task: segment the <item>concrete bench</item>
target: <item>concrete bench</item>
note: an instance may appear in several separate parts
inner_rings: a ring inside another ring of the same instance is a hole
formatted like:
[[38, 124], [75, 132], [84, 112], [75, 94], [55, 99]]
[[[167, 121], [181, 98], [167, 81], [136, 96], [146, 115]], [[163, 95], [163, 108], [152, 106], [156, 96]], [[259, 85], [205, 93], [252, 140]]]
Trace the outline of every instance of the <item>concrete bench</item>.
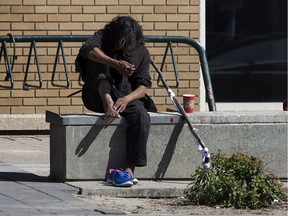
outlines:
[[[125, 157], [125, 131], [127, 127], [124, 119], [103, 120], [100, 113], [70, 114], [63, 115], [46, 111], [46, 122], [50, 122], [50, 177], [57, 181], [84, 180], [102, 180], [107, 176], [107, 168], [124, 166], [123, 162]], [[193, 125], [199, 130], [199, 134], [209, 149], [211, 153], [217, 153], [219, 149], [224, 153], [244, 152], [261, 158], [267, 164], [267, 168], [282, 178], [287, 178], [287, 112], [281, 111], [271, 111], [267, 112], [196, 112], [188, 115]], [[193, 137], [179, 113], [150, 113], [151, 123], [150, 134], [148, 140], [148, 166], [136, 169], [136, 176], [141, 179], [189, 179], [192, 173], [201, 163], [201, 156], [197, 151]]]

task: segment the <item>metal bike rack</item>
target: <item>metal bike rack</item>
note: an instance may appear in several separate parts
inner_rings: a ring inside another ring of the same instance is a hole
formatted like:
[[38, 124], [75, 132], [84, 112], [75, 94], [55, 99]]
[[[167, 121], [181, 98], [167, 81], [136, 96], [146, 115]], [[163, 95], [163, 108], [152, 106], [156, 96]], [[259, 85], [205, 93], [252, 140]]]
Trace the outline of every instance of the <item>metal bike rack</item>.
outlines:
[[[24, 42], [31, 43], [27, 62], [26, 67], [23, 85], [23, 90], [29, 90], [29, 87], [42, 88], [42, 78], [40, 68], [40, 64], [38, 56], [36, 43], [45, 42], [57, 42], [58, 44], [57, 50], [55, 56], [54, 66], [52, 71], [51, 84], [54, 86], [69, 88], [70, 87], [70, 83], [65, 55], [63, 42], [85, 42], [92, 35], [77, 35], [73, 36], [68, 35], [60, 36], [50, 36], [46, 35], [34, 36], [14, 36], [10, 34], [4, 36], [0, 36], [1, 47], [0, 52], [0, 63], [3, 54], [6, 70], [6, 74], [5, 81], [10, 81], [10, 86], [0, 86], [13, 89], [14, 85], [13, 76], [13, 69], [15, 62], [17, 58], [16, 53], [16, 43], [19, 42], [23, 43]], [[182, 36], [146, 36], [144, 38], [145, 42], [158, 43], [165, 43], [167, 44], [161, 65], [161, 70], [163, 69], [169, 49], [171, 54], [175, 77], [176, 84], [172, 87], [179, 87], [179, 77], [176, 64], [172, 43], [183, 43], [189, 45], [194, 48], [197, 52], [199, 56], [207, 97], [209, 111], [216, 111], [215, 101], [211, 81], [208, 65], [206, 54], [204, 49], [199, 42], [191, 38]], [[27, 83], [27, 79], [29, 71], [30, 62], [32, 54], [32, 49], [34, 52], [34, 56], [37, 68], [37, 70], [39, 85], [32, 85]], [[60, 49], [64, 68], [66, 85], [61, 85], [56, 83], [55, 76], [57, 65], [59, 64], [58, 60]], [[13, 43], [13, 52], [12, 57], [9, 58], [9, 55], [7, 46], [7, 42]], [[160, 86], [160, 81], [159, 76], [157, 80], [157, 85]], [[81, 76], [78, 80], [79, 85], [81, 85]]]

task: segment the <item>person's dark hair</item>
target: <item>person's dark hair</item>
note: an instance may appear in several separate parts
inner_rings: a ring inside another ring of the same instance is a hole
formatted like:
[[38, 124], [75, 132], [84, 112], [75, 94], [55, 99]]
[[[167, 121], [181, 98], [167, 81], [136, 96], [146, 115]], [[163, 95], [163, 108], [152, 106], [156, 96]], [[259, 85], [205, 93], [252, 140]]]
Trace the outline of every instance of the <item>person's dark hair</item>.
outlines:
[[144, 43], [143, 30], [140, 24], [130, 16], [119, 16], [114, 18], [111, 22], [107, 24], [104, 28], [106, 38], [105, 42], [107, 46], [109, 54], [116, 55], [120, 59], [128, 61], [130, 60], [130, 55], [136, 48]]

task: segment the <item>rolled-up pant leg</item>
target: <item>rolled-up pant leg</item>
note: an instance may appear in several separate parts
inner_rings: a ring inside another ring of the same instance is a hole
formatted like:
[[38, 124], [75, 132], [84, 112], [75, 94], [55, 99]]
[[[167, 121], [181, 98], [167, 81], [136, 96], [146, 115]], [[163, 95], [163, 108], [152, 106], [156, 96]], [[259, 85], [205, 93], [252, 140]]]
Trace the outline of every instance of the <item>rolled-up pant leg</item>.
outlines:
[[142, 102], [138, 100], [136, 100], [130, 103], [129, 103], [124, 112], [120, 113], [125, 119], [129, 125], [126, 134], [127, 150], [126, 165], [134, 165], [139, 167], [147, 165], [147, 143], [150, 127], [150, 117]]

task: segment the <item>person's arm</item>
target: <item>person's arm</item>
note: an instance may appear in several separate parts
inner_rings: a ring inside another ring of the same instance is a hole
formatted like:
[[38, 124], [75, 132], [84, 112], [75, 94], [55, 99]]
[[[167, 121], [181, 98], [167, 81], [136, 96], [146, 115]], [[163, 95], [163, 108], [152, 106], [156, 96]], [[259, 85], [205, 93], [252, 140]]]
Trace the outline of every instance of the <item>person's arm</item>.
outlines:
[[117, 99], [113, 106], [114, 109], [120, 113], [126, 109], [127, 104], [134, 100], [140, 99], [144, 97], [146, 92], [147, 87], [141, 85], [133, 91], [127, 95], [123, 97]]
[[112, 58], [104, 53], [104, 52], [97, 47], [95, 47], [87, 54], [87, 58], [92, 61], [95, 62], [107, 65], [107, 66], [115, 68], [118, 71], [122, 74], [127, 77], [131, 76], [135, 70], [135, 66], [123, 60], [119, 60]]

